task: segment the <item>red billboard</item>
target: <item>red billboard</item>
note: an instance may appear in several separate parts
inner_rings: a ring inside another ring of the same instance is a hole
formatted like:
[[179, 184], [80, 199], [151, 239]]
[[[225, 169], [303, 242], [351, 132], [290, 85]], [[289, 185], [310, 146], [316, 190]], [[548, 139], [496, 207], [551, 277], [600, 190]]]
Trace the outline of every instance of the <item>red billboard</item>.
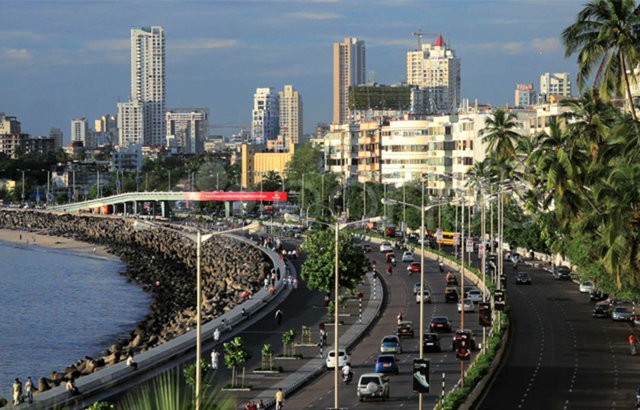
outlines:
[[286, 201], [288, 198], [288, 193], [281, 191], [268, 192], [258, 191], [246, 191], [234, 192], [216, 191], [206, 192], [185, 192], [185, 200], [194, 201]]

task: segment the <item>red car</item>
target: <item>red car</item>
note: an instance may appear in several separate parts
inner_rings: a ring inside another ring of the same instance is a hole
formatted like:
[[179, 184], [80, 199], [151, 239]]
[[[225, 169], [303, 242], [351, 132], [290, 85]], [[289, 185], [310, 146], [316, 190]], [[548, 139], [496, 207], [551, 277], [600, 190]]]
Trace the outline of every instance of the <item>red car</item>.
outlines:
[[409, 274], [415, 273], [419, 273], [421, 270], [421, 264], [418, 262], [411, 262], [407, 267], [407, 272], [408, 270]]

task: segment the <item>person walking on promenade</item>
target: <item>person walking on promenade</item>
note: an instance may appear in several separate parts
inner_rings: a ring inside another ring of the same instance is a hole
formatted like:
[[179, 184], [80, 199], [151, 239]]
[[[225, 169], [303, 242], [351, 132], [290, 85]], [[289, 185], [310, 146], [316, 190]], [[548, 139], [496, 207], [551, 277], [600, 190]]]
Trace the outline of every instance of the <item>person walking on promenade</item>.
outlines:
[[138, 366], [137, 362], [135, 361], [133, 357], [133, 353], [130, 353], [127, 358], [126, 363], [126, 365], [133, 368], [133, 370], [137, 370]]
[[275, 409], [278, 410], [282, 410], [284, 403], [284, 393], [282, 390], [282, 388], [278, 388], [278, 389], [275, 395]]
[[218, 370], [219, 365], [219, 361], [220, 353], [214, 348], [211, 353], [211, 361], [212, 369], [214, 370]]
[[278, 326], [281, 325], [283, 314], [283, 313], [279, 308], [275, 313], [275, 317]]
[[215, 343], [218, 343], [220, 336], [220, 332], [219, 328], [216, 327], [214, 330], [213, 335], [213, 339]]
[[13, 400], [13, 405], [16, 406], [20, 405], [21, 400], [22, 396], [22, 384], [18, 377], [17, 379], [16, 377], [12, 386]]
[[266, 408], [263, 402], [263, 400], [259, 400], [258, 404], [257, 405], [257, 410], [266, 410]]
[[34, 403], [33, 402], [33, 396], [34, 388], [32, 379], [29, 375], [25, 383], [25, 389], [27, 401], [30, 404]]

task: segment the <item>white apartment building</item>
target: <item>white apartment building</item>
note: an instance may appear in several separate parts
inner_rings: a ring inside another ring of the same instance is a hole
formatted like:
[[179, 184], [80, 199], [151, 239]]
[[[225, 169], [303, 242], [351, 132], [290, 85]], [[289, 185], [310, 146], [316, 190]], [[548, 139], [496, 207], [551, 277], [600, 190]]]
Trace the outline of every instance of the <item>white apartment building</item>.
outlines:
[[118, 140], [121, 147], [126, 147], [130, 145], [144, 145], [144, 131], [143, 114], [144, 106], [142, 102], [138, 101], [130, 101], [128, 102], [121, 102], [117, 104], [117, 108], [118, 112], [117, 116], [117, 120], [119, 136]]
[[353, 179], [357, 176], [358, 169], [357, 165], [358, 153], [358, 141], [360, 133], [360, 123], [351, 123], [349, 124], [332, 124], [323, 141], [323, 147], [325, 166], [325, 170], [339, 175], [340, 181], [347, 181]]
[[[138, 115], [138, 107], [142, 106], [142, 127], [140, 136], [137, 129], [130, 127], [123, 129], [119, 129], [119, 139], [120, 145], [135, 143], [141, 143], [145, 145], [164, 146], [166, 137], [165, 106], [165, 40], [163, 27], [158, 26], [132, 28], [130, 33], [131, 51], [131, 80], [130, 103], [137, 103], [128, 107], [118, 104], [118, 123], [137, 123], [138, 119], [121, 118], [122, 115]], [[126, 134], [127, 131], [132, 131], [136, 134]]]
[[571, 97], [571, 85], [569, 73], [545, 73], [540, 76], [540, 93], [542, 102], [549, 102], [549, 97], [553, 95], [564, 97]]
[[280, 109], [279, 116], [279, 124], [280, 134], [284, 137], [285, 147], [288, 148], [290, 144], [298, 144], [302, 138], [303, 132], [303, 104], [301, 95], [296, 91], [292, 85], [285, 85], [283, 91], [279, 92], [279, 104]]
[[274, 93], [273, 88], [269, 87], [267, 88], [257, 88], [254, 97], [254, 106], [252, 112], [252, 142], [255, 144], [265, 144], [269, 140], [275, 140], [279, 132], [279, 99], [278, 95]]
[[82, 117], [78, 117], [71, 120], [71, 142], [82, 142], [84, 147], [92, 148], [95, 146], [91, 144], [90, 137], [90, 132], [86, 118]]
[[345, 38], [343, 43], [333, 43], [333, 124], [342, 124], [346, 123], [350, 120], [350, 116], [348, 106], [348, 91], [350, 86], [354, 86], [366, 83], [366, 56], [365, 41], [352, 37], [350, 38]]
[[208, 127], [209, 110], [206, 108], [169, 109], [166, 114], [167, 146], [173, 153], [196, 154], [204, 152], [204, 141], [207, 135]]
[[420, 50], [407, 51], [406, 58], [407, 83], [429, 90], [429, 96], [434, 113], [451, 113], [456, 111], [461, 101], [461, 66], [460, 59], [456, 57], [454, 51], [448, 47], [440, 34], [433, 44], [423, 43]]

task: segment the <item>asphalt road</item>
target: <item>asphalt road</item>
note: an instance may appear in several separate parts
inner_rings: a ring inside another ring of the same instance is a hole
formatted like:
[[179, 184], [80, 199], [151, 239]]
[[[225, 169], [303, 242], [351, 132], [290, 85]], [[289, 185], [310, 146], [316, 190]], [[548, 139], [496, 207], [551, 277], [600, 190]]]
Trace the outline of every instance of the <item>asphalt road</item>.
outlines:
[[592, 319], [593, 304], [587, 294], [579, 293], [577, 284], [569, 281], [556, 281], [549, 272], [539, 268], [520, 267], [532, 277], [532, 285], [515, 285], [513, 268], [510, 263], [505, 263], [505, 271], [508, 275], [507, 300], [511, 313], [511, 340], [502, 365], [484, 399], [476, 408], [485, 409], [623, 409], [635, 408], [635, 391], [640, 383], [637, 379], [637, 372], [640, 365], [640, 356], [630, 357], [627, 341], [627, 337], [632, 329], [629, 323], [614, 322], [610, 319]]
[[[408, 276], [406, 269], [407, 263], [398, 262], [393, 275], [382, 274], [389, 291], [389, 300], [386, 310], [374, 328], [357, 346], [351, 353], [354, 381], [349, 385], [339, 384], [339, 406], [346, 408], [389, 408], [393, 407], [413, 409], [418, 409], [418, 394], [412, 391], [411, 371], [413, 359], [419, 357], [419, 306], [413, 293], [413, 285], [420, 280], [419, 273]], [[356, 384], [359, 376], [364, 373], [373, 372], [375, 359], [379, 353], [380, 341], [384, 335], [396, 333], [397, 315], [401, 310], [404, 314], [404, 320], [414, 321], [415, 338], [402, 340], [403, 353], [398, 355], [399, 360], [400, 374], [390, 376], [390, 399], [385, 402], [373, 401], [359, 402], [356, 393]], [[461, 365], [451, 350], [452, 333], [441, 334], [442, 353], [425, 353], [425, 357], [431, 359], [430, 380], [432, 387], [430, 393], [423, 396], [424, 408], [432, 408], [442, 392], [442, 381], [444, 373], [445, 389], [450, 391], [460, 378]], [[460, 326], [460, 316], [454, 303], [444, 303], [445, 276], [439, 272], [437, 262], [425, 259], [425, 280], [429, 285], [434, 303], [425, 304], [424, 327], [426, 332], [432, 316], [445, 314], [451, 320], [454, 330]], [[287, 407], [297, 409], [326, 409], [334, 406], [334, 380], [330, 372], [306, 386], [303, 390], [287, 399]], [[474, 330], [478, 343], [482, 342], [482, 331], [478, 324], [478, 312], [465, 314], [465, 327]], [[385, 271], [384, 255], [375, 248], [368, 256], [378, 267], [378, 271]], [[401, 253], [396, 250], [397, 258], [399, 262]]]

